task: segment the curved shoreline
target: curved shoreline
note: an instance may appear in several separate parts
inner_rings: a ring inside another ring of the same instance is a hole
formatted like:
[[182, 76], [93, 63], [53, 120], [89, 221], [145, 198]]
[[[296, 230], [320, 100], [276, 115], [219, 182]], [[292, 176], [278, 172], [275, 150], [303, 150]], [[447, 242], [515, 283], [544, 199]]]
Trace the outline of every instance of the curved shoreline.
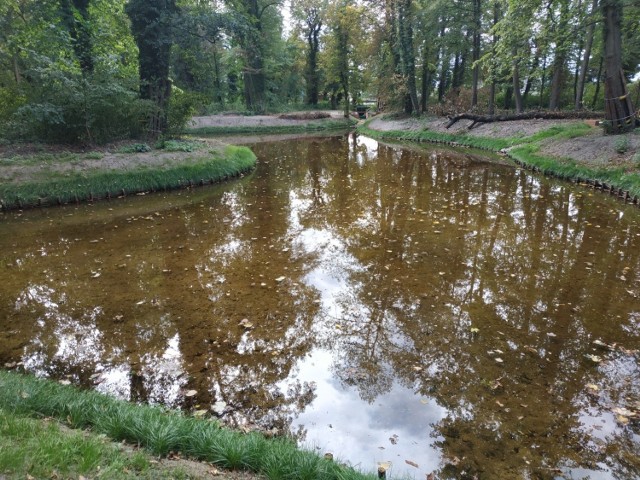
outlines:
[[[385, 121], [382, 128], [372, 128], [373, 119], [358, 126], [358, 132], [376, 139], [383, 139], [441, 144], [457, 147], [470, 147], [503, 154], [520, 167], [549, 176], [573, 182], [617, 196], [625, 202], [640, 205], [640, 165], [628, 161], [613, 161], [605, 155], [615, 156], [615, 144], [622, 136], [595, 137], [585, 122], [561, 122], [547, 121], [546, 128], [540, 128], [526, 136], [474, 135], [463, 133], [445, 133], [422, 125], [417, 121]], [[596, 143], [601, 137], [608, 141], [595, 145], [597, 152], [605, 159], [596, 162], [570, 157], [572, 142], [580, 141]], [[546, 151], [549, 146], [565, 143], [566, 156], [549, 155]], [[640, 140], [638, 134], [632, 134], [631, 148], [637, 151]]]
[[244, 175], [255, 167], [257, 160], [252, 151], [246, 147], [228, 145], [222, 148], [214, 148], [199, 152], [174, 152], [168, 159], [156, 154], [153, 162], [143, 162], [143, 154], [132, 154], [126, 157], [125, 165], [115, 165], [106, 161], [94, 160], [89, 169], [73, 168], [66, 172], [68, 165], [63, 164], [51, 165], [34, 175], [33, 179], [0, 184], [0, 210], [8, 210], [86, 202], [122, 197], [149, 192], [164, 191], [217, 183]]

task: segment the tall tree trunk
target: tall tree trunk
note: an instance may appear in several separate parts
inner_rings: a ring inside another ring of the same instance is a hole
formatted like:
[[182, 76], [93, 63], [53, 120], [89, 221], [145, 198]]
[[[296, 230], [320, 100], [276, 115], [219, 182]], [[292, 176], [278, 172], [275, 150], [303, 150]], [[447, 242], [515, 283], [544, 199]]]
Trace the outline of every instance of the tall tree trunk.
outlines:
[[540, 49], [538, 46], [535, 53], [533, 63], [531, 67], [528, 75], [525, 84], [522, 97], [523, 97], [523, 103], [525, 104], [527, 103], [527, 99], [533, 84], [533, 80], [535, 73], [539, 66], [540, 56]]
[[601, 83], [604, 64], [604, 58], [602, 55], [600, 58], [599, 66], [596, 78], [596, 86], [593, 98], [592, 97], [591, 108], [592, 110], [595, 109], [596, 102], [599, 97], [600, 85]]
[[602, 0], [602, 11], [604, 23], [605, 80], [605, 117], [607, 121], [607, 131], [614, 134], [621, 133], [634, 129], [636, 125], [635, 112], [626, 88], [626, 83], [622, 68], [622, 48], [621, 29], [623, 9], [621, 0]]
[[401, 0], [398, 15], [398, 20], [401, 60], [402, 66], [402, 72], [406, 82], [408, 100], [405, 107], [406, 113], [419, 112], [419, 106], [417, 94], [414, 47], [413, 42], [413, 32], [412, 19], [410, 15], [412, 0]]
[[482, 9], [481, 0], [473, 0], [473, 40], [472, 59], [473, 63], [472, 76], [472, 94], [471, 105], [472, 109], [477, 108], [478, 98], [479, 70], [478, 60], [480, 59], [481, 41], [481, 27], [482, 29], [481, 19]]
[[307, 44], [308, 48], [306, 72], [306, 104], [315, 106], [318, 104], [319, 94], [319, 77], [317, 60], [319, 49], [319, 36], [322, 26], [322, 22], [320, 18], [319, 13], [315, 8], [307, 12], [306, 22], [307, 28]]
[[[489, 116], [495, 114], [495, 96], [496, 94], [495, 65], [493, 62], [491, 65], [491, 82], [489, 94], [488, 109]], [[493, 7], [493, 27], [499, 22], [500, 16], [500, 5], [498, 1], [494, 0]], [[495, 49], [498, 42], [498, 36], [494, 32], [492, 40], [492, 49], [495, 53]]]
[[543, 58], [543, 62], [541, 80], [540, 94], [539, 103], [539, 107], [543, 109], [543, 97], [545, 89], [546, 83], [546, 77], [547, 67], [546, 58], [547, 57]]
[[449, 66], [449, 61], [444, 42], [446, 31], [446, 26], [447, 20], [443, 17], [440, 18], [439, 47], [439, 57], [441, 61], [441, 69], [438, 84], [438, 101], [442, 102], [446, 88], [447, 78]]
[[425, 41], [423, 48], [422, 55], [421, 85], [421, 94], [420, 103], [421, 101], [420, 109], [421, 113], [426, 113], [427, 109], [428, 101], [429, 96], [431, 92], [431, 84], [432, 78], [431, 71], [429, 67], [429, 49]]
[[496, 83], [494, 79], [490, 84], [489, 89], [488, 110], [488, 114], [490, 115], [494, 115], [495, 113], [495, 105], [496, 87]]
[[153, 101], [156, 106], [156, 110], [150, 119], [150, 133], [157, 135], [165, 131], [167, 127], [167, 115], [168, 103], [171, 91], [171, 83], [169, 76], [170, 50], [172, 43], [170, 24], [170, 19], [176, 10], [175, 0], [163, 0], [151, 5], [145, 0], [129, 0], [126, 10], [131, 22], [131, 29], [139, 50], [139, 60], [140, 92], [141, 98]]
[[259, 9], [258, 0], [245, 0], [245, 5], [247, 14], [248, 30], [244, 47], [246, 59], [246, 64], [243, 72], [245, 104], [248, 110], [253, 111], [260, 112], [265, 109], [265, 92], [266, 86], [264, 70], [262, 33], [262, 25], [261, 16], [263, 11]]
[[565, 0], [561, 2], [559, 24], [557, 28], [555, 36], [556, 42], [556, 50], [553, 65], [553, 70], [550, 95], [549, 106], [549, 110], [557, 110], [560, 106], [560, 101], [565, 79], [565, 66], [568, 50], [568, 42], [564, 38], [568, 26], [569, 16], [569, 9], [568, 0]]
[[518, 51], [514, 50], [514, 55], [512, 75], [513, 83], [513, 92], [515, 101], [515, 105], [516, 113], [520, 113], [523, 111], [523, 107], [522, 96], [520, 88], [520, 77], [519, 68], [520, 70], [519, 60], [517, 57], [517, 52]]
[[598, 6], [598, 0], [593, 0], [590, 15], [590, 21], [587, 30], [585, 41], [585, 48], [580, 68], [576, 90], [575, 105], [575, 109], [579, 110], [583, 108], [583, 100], [586, 77], [589, 65], [595, 30], [595, 21], [594, 14], [597, 10]]

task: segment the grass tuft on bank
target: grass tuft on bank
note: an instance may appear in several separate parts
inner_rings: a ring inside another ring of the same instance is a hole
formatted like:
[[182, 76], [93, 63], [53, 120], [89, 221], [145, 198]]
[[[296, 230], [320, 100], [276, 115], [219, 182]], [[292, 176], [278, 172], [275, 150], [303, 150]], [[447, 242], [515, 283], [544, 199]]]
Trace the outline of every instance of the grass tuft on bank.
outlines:
[[[0, 371], [0, 437], [6, 428], [16, 432], [22, 429], [36, 428], [28, 421], [21, 421], [20, 417], [53, 418], [75, 429], [89, 429], [95, 434], [104, 434], [112, 440], [143, 446], [150, 454], [164, 457], [172, 451], [229, 470], [243, 470], [258, 473], [269, 479], [326, 480], [364, 480], [376, 478], [320, 456], [313, 452], [299, 449], [294, 442], [286, 438], [268, 439], [257, 433], [246, 434], [222, 428], [216, 421], [191, 417], [181, 413], [153, 406], [130, 404], [92, 391], [82, 391], [74, 387], [13, 372]], [[74, 472], [81, 473], [95, 464], [98, 453], [86, 452], [69, 457], [68, 465]], [[8, 460], [0, 464], [0, 468], [14, 473], [25, 466], [24, 454], [16, 455], [17, 460], [13, 464]], [[3, 455], [0, 448], [0, 461]], [[41, 468], [50, 468], [47, 464]]]
[[21, 183], [8, 182], [0, 185], [0, 206], [4, 209], [20, 208], [76, 202], [90, 201], [144, 192], [169, 190], [194, 185], [215, 183], [238, 176], [253, 169], [256, 164], [256, 158], [249, 148], [229, 145], [222, 151], [212, 150], [206, 155], [199, 154], [193, 158], [185, 157], [176, 166], [139, 167], [130, 170], [94, 171], [75, 173], [66, 176], [62, 174], [52, 174], [47, 180]]

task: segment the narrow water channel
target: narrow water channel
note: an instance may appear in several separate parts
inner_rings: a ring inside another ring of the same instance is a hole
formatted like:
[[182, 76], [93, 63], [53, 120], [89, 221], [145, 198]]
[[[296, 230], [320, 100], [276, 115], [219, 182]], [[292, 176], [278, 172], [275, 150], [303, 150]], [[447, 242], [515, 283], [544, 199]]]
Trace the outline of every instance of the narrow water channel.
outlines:
[[640, 477], [640, 223], [640, 211], [597, 192], [542, 178], [512, 167], [487, 162], [474, 154], [430, 147], [407, 149], [348, 136], [253, 144], [260, 162], [255, 173], [225, 185], [163, 195], [140, 196], [106, 203], [0, 214], [0, 365], [71, 382], [134, 401], [153, 402], [217, 417], [234, 426], [295, 435], [301, 444], [367, 471], [389, 466], [388, 478], [423, 478], [433, 470], [439, 478], [557, 478], [628, 479]]

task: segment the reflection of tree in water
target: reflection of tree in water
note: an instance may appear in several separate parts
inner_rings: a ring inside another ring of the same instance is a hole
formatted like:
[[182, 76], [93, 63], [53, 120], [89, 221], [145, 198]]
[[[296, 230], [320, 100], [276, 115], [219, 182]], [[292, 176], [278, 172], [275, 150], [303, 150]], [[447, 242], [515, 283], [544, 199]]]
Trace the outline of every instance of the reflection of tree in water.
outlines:
[[[34, 359], [50, 376], [71, 375], [72, 380], [91, 385], [94, 373], [126, 397], [200, 409], [223, 401], [224, 416], [232, 422], [284, 429], [313, 400], [314, 386], [295, 380], [295, 365], [316, 347], [325, 346], [334, 353], [332, 370], [344, 385], [353, 386], [368, 403], [391, 390], [394, 381], [447, 407], [448, 415], [432, 429], [444, 456], [440, 476], [456, 478], [476, 474], [483, 478], [553, 477], [555, 467], [608, 465], [620, 479], [637, 475], [637, 423], [613, 426], [616, 408], [628, 408], [628, 398], [638, 398], [638, 359], [617, 348], [603, 351], [593, 346], [594, 339], [634, 350], [640, 343], [637, 226], [618, 208], [514, 170], [464, 161], [448, 162], [448, 151], [430, 151], [429, 157], [380, 145], [373, 147], [352, 137], [349, 142], [328, 139], [255, 147], [259, 158], [269, 158], [248, 181], [241, 181], [182, 209], [163, 207], [153, 214], [95, 222], [89, 234], [84, 226], [65, 231], [71, 243], [43, 230], [36, 246], [17, 247], [19, 268], [0, 267], [5, 282], [0, 287], [0, 299], [25, 299], [24, 306], [3, 304], [3, 360]], [[331, 299], [333, 309], [325, 311], [325, 296], [307, 283], [309, 273], [321, 267], [343, 282], [344, 288]], [[330, 237], [332, 250], [322, 253], [318, 244], [305, 245], [301, 238], [309, 232]], [[16, 278], [30, 270], [45, 272], [36, 284]], [[186, 389], [198, 390], [195, 400], [184, 399]], [[589, 353], [603, 358], [599, 365], [585, 357]], [[610, 432], [596, 429], [603, 418]], [[33, 285], [39, 299], [26, 293]], [[25, 324], [23, 333], [15, 332], [16, 324]]]
[[[515, 478], [528, 473], [544, 478], [555, 476], [554, 469], [576, 467], [598, 469], [598, 462], [607, 462], [615, 473], [628, 471], [629, 450], [609, 436], [596, 448], [589, 425], [583, 425], [585, 378], [597, 368], [584, 357], [591, 352], [593, 339], [627, 339], [637, 346], [638, 338], [625, 335], [624, 323], [632, 322], [638, 305], [626, 292], [628, 285], [618, 277], [635, 278], [638, 266], [635, 225], [619, 226], [614, 213], [599, 204], [585, 205], [585, 197], [510, 169], [454, 169], [443, 154], [427, 162], [411, 154], [379, 146], [377, 160], [361, 167], [350, 156], [352, 193], [347, 199], [337, 177], [326, 185], [327, 211], [326, 225], [332, 225], [348, 250], [365, 269], [348, 272], [350, 289], [336, 300], [340, 307], [334, 327], [323, 341], [336, 353], [334, 369], [343, 384], [355, 386], [364, 400], [371, 402], [390, 389], [394, 379], [438, 400], [450, 413], [433, 430], [448, 465], [439, 473], [454, 478], [475, 472], [485, 478]], [[635, 375], [629, 374], [606, 388], [619, 392]], [[603, 385], [607, 377], [596, 369], [593, 382]], [[620, 461], [613, 461], [602, 452], [615, 449]], [[331, 208], [339, 200], [350, 209]], [[318, 220], [309, 215], [307, 225], [315, 226]], [[601, 322], [602, 318], [616, 318], [617, 322]]]

